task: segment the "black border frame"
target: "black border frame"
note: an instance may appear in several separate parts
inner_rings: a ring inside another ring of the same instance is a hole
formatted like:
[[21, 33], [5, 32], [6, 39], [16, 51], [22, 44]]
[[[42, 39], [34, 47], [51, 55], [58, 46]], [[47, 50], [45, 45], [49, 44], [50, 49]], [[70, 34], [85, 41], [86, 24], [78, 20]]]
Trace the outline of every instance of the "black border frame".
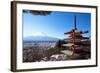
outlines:
[[[59, 69], [63, 69], [76, 68], [92, 67], [97, 67], [98, 65], [98, 48], [97, 50], [98, 46], [97, 48], [98, 44], [98, 36], [97, 38], [98, 34], [98, 30], [97, 32], [98, 28], [98, 7], [96, 6], [82, 5], [67, 4], [62, 4], [54, 3], [50, 3], [36, 2], [21, 1], [11, 1], [11, 71], [15, 72], [30, 71], [45, 70]], [[56, 67], [48, 68], [44, 68], [30, 69], [17, 69], [17, 64], [16, 59], [17, 55], [16, 51], [17, 53], [16, 49], [17, 43], [17, 26], [16, 28], [17, 24], [17, 17], [16, 19], [17, 15], [17, 11], [16, 13], [17, 9], [17, 6], [16, 8], [17, 4], [29, 4], [44, 5], [56, 6], [60, 6], [75, 7], [89, 8], [93, 8], [96, 9], [96, 31], [95, 29], [96, 35], [96, 64], [95, 65], [91, 65], [77, 66], [62, 67]]]

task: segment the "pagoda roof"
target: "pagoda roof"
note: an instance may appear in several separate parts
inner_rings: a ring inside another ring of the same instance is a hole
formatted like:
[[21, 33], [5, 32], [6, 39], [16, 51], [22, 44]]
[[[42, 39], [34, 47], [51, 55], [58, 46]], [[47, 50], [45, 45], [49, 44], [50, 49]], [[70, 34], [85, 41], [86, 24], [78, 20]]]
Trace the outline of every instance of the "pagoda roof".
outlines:
[[66, 34], [77, 35], [81, 34], [88, 33], [88, 31], [77, 31], [73, 30], [71, 31], [63, 33]]
[[68, 43], [76, 43], [85, 42], [87, 41], [68, 41]]
[[63, 40], [75, 41], [88, 41], [90, 39], [86, 38], [67, 38]]
[[67, 47], [67, 49], [73, 50], [71, 49], [76, 50], [85, 49], [89, 49], [91, 47], [89, 46], [73, 46], [75, 47], [71, 46], [70, 45], [69, 49], [68, 46], [64, 46]]

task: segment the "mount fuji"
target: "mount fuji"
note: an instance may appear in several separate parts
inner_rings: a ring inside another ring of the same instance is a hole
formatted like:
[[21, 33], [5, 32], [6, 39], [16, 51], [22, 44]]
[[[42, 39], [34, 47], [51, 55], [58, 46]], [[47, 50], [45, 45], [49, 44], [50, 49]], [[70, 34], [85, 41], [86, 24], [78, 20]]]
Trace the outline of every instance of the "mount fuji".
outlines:
[[60, 39], [58, 38], [47, 36], [27, 36], [29, 37], [24, 37], [23, 40], [26, 41], [56, 41]]

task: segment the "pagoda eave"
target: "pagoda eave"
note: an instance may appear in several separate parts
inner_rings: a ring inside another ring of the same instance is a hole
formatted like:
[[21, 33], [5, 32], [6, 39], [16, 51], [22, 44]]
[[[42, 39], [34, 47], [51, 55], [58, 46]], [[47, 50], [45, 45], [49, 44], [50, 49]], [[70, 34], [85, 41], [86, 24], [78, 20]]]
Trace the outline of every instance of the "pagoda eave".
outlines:
[[71, 31], [69, 32], [65, 32], [64, 34], [76, 35], [88, 33], [88, 31], [83, 31], [85, 32], [79, 31]]

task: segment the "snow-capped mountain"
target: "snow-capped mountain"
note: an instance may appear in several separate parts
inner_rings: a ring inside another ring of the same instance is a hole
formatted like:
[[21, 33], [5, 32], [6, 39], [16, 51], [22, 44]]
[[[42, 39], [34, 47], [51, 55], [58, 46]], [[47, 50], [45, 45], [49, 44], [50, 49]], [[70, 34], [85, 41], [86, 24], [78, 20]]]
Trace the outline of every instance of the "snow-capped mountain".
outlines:
[[29, 37], [24, 37], [23, 40], [26, 41], [55, 41], [60, 40], [58, 38], [46, 36], [27, 36]]

